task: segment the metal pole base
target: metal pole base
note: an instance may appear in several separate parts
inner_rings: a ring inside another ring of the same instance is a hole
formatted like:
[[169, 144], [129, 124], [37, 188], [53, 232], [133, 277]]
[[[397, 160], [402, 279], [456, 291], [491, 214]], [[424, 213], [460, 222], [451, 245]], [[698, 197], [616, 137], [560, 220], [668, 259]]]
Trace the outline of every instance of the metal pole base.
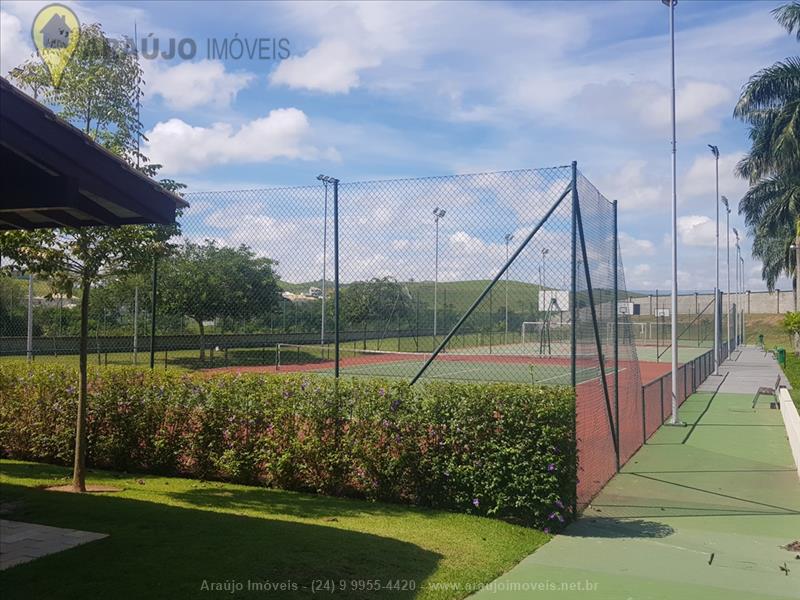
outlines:
[[676, 421], [678, 422], [667, 422], [663, 424], [664, 426], [677, 427], [686, 427], [687, 423], [680, 421]]

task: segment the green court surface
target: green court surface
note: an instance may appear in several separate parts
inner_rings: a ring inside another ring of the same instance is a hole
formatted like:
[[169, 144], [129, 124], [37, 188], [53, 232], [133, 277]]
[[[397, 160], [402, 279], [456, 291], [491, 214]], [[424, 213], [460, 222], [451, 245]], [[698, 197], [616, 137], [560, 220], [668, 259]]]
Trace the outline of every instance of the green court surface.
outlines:
[[770, 409], [766, 401], [751, 409], [752, 395], [697, 393], [688, 399], [679, 413], [688, 427], [662, 427], [595, 499], [579, 521], [477, 595], [477, 599], [534, 597], [650, 600], [747, 600], [779, 598], [800, 598], [800, 559], [782, 546], [800, 538], [800, 484], [779, 411]]
[[[443, 353], [432, 362], [425, 372], [424, 378], [457, 381], [496, 381], [558, 385], [569, 385], [571, 380], [571, 370], [569, 358], [557, 357], [523, 356], [506, 354], [457, 354]], [[347, 376], [366, 376], [409, 379], [415, 376], [423, 366], [430, 355], [426, 354], [364, 351], [358, 352], [343, 352], [341, 357], [340, 374]], [[321, 356], [319, 351], [304, 346], [300, 351], [282, 350], [280, 372], [308, 371], [323, 374], [332, 374], [335, 367], [328, 351]], [[586, 366], [576, 368], [577, 382], [584, 382], [599, 377], [600, 371], [596, 364], [596, 359], [586, 359]]]
[[[648, 362], [660, 362], [669, 363], [671, 360], [671, 349], [667, 349], [650, 345], [636, 345], [636, 351], [638, 360]], [[712, 347], [699, 347], [691, 345], [685, 346], [678, 345], [678, 359], [679, 363], [686, 363], [708, 352]]]

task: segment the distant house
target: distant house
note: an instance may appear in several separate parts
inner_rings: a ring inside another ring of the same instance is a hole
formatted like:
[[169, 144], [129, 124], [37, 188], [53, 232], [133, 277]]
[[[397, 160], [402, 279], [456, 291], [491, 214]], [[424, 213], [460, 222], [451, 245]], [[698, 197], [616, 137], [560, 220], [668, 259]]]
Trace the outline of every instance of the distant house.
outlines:
[[66, 48], [69, 44], [69, 39], [71, 32], [71, 28], [66, 24], [64, 15], [54, 14], [47, 23], [40, 31], [43, 37], [43, 47], [52, 49]]

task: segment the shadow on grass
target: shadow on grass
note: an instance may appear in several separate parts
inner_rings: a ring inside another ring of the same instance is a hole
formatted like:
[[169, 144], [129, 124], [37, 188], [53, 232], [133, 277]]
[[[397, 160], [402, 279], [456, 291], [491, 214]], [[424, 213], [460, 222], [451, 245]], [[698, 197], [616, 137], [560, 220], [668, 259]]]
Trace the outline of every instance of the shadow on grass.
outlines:
[[563, 534], [573, 537], [600, 538], [666, 538], [674, 533], [674, 529], [670, 526], [662, 523], [640, 519], [621, 519], [610, 517], [584, 517], [569, 526]]
[[[209, 349], [204, 360], [199, 359], [199, 351], [194, 356], [171, 356], [167, 353], [167, 364], [193, 370], [241, 366], [259, 366], [274, 367], [276, 363], [276, 348], [269, 348], [263, 349], [255, 348], [253, 349], [230, 349], [227, 353], [223, 351], [215, 352], [212, 360]], [[323, 355], [321, 350], [317, 352], [311, 352], [304, 349], [298, 352], [293, 349], [280, 351], [280, 363], [284, 365], [308, 364], [306, 365], [323, 364], [329, 360], [327, 354]]]
[[[232, 597], [229, 591], [216, 593], [203, 591], [203, 582], [241, 582], [243, 589], [234, 595], [286, 598], [311, 598], [314, 581], [345, 580], [415, 581], [417, 589], [436, 569], [441, 556], [410, 543], [337, 528], [163, 505], [158, 503], [110, 496], [59, 494], [16, 485], [2, 485], [3, 499], [13, 502], [16, 510], [5, 518], [110, 534], [107, 538], [0, 572], [0, 586], [5, 600], [16, 598], [161, 598]], [[248, 582], [284, 584], [290, 588], [283, 591], [248, 590]], [[374, 591], [349, 589], [338, 594], [347, 598], [370, 598], [382, 595]], [[392, 591], [392, 597], [404, 599], [415, 597], [414, 589]], [[263, 505], [265, 516], [272, 508]]]
[[386, 503], [375, 503], [359, 500], [285, 491], [276, 489], [252, 488], [232, 489], [228, 486], [209, 484], [209, 486], [168, 494], [175, 500], [205, 509], [218, 509], [228, 511], [264, 510], [272, 514], [277, 514], [297, 518], [322, 518], [370, 516], [400, 516], [412, 514], [423, 516], [432, 516], [441, 511], [403, 505], [394, 505]]
[[[174, 500], [207, 510], [219, 510], [231, 512], [256, 511], [295, 518], [321, 519], [339, 517], [378, 516], [399, 517], [411, 514], [431, 517], [446, 511], [406, 505], [364, 501], [359, 499], [338, 497], [261, 487], [239, 486], [222, 482], [196, 480], [197, 487], [188, 490], [173, 492], [160, 492]], [[0, 463], [0, 472], [14, 479], [52, 479], [47, 485], [56, 485], [71, 481], [71, 477], [64, 466], [50, 465], [43, 463], [5, 463]], [[101, 483], [142, 478], [146, 481], [150, 477], [166, 477], [159, 475], [89, 470], [88, 475]]]

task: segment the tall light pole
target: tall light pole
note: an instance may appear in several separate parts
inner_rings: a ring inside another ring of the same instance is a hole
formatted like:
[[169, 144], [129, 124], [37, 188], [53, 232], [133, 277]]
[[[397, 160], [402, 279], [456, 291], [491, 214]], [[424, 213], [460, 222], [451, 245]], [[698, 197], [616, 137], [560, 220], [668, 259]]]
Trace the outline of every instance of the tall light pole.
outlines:
[[328, 211], [328, 181], [325, 176], [320, 175], [316, 178], [324, 183], [324, 212], [323, 235], [323, 257], [322, 280], [322, 300], [321, 323], [321, 345], [325, 345], [325, 331], [326, 309], [326, 278], [327, 256], [327, 225], [328, 219], [327, 215]]
[[708, 144], [708, 146], [715, 158], [715, 206], [716, 216], [715, 223], [716, 227], [715, 238], [715, 300], [714, 304], [715, 310], [714, 327], [715, 325], [714, 340], [714, 374], [719, 376], [720, 350], [720, 336], [721, 324], [720, 320], [721, 314], [719, 276], [719, 170], [719, 150], [717, 146]]
[[[508, 300], [509, 274], [510, 268], [506, 270], [505, 295], [505, 329], [504, 342], [507, 346], [508, 342], [509, 317]], [[509, 246], [514, 237], [512, 233], [508, 233], [504, 236], [506, 255], [506, 263], [508, 263], [509, 255]]]
[[677, 275], [677, 178], [676, 155], [677, 151], [676, 134], [676, 105], [675, 82], [675, 39], [674, 14], [677, 0], [661, 0], [669, 9], [670, 48], [671, 68], [671, 168], [672, 182], [671, 189], [672, 193], [671, 216], [672, 251], [671, 304], [671, 365], [672, 375], [671, 380], [672, 412], [669, 425], [685, 425], [679, 420], [678, 411], [678, 359], [677, 336], [677, 296], [678, 292]]
[[[726, 211], [726, 308], [727, 336], [726, 338], [729, 347], [731, 341], [731, 328], [730, 297], [731, 293], [730, 284], [730, 215], [731, 211], [727, 197], [723, 195], [721, 200], [725, 207]], [[727, 351], [730, 356], [732, 349], [728, 347]]]
[[736, 321], [737, 325], [737, 331], [740, 336], [742, 335], [741, 324], [739, 318], [742, 308], [741, 304], [742, 300], [741, 295], [742, 287], [741, 289], [740, 266], [740, 255], [739, 234], [737, 229], [734, 226], [732, 229], [736, 239], [735, 244], [736, 252], [735, 265], [736, 269], [735, 271], [737, 295], [737, 299], [736, 303], [737, 309]]
[[[744, 305], [746, 294], [747, 296], [745, 273], [744, 266], [744, 258], [740, 250], [740, 275], [741, 279], [742, 299]], [[742, 312], [742, 329], [743, 341], [745, 341], [746, 332], [745, 327], [746, 329], [745, 318], [746, 318], [744, 306], [743, 305]]]
[[799, 231], [794, 243], [789, 247], [795, 251], [795, 288], [794, 292], [795, 306], [795, 311], [800, 313], [800, 231]]
[[434, 289], [434, 301], [433, 324], [433, 334], [434, 340], [437, 336], [437, 323], [438, 301], [438, 278], [439, 256], [439, 222], [446, 214], [446, 210], [435, 207], [433, 211], [435, 219], [435, 266]]

